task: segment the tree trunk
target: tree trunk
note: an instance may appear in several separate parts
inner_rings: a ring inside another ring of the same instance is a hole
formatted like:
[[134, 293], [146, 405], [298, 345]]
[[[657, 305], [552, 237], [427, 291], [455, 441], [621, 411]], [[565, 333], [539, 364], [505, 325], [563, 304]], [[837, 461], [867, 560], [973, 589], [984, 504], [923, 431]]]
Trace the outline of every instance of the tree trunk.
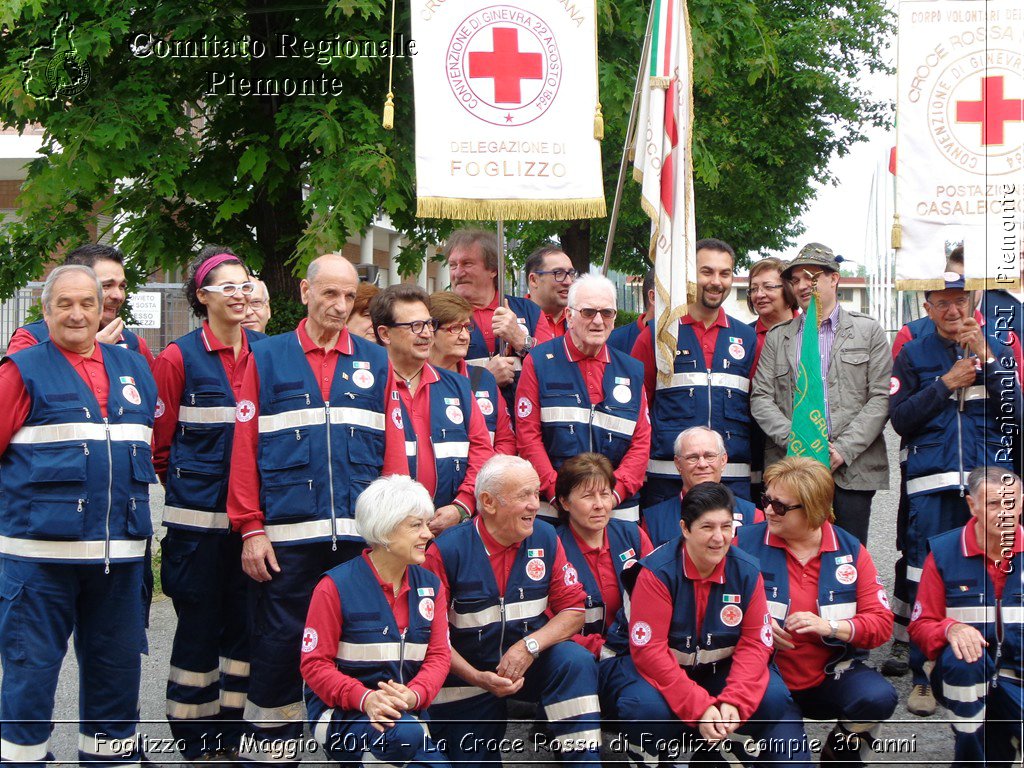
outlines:
[[560, 240], [563, 250], [570, 258], [574, 266], [581, 274], [589, 272], [591, 260], [590, 254], [591, 220], [576, 220], [568, 223], [567, 227], [560, 233]]

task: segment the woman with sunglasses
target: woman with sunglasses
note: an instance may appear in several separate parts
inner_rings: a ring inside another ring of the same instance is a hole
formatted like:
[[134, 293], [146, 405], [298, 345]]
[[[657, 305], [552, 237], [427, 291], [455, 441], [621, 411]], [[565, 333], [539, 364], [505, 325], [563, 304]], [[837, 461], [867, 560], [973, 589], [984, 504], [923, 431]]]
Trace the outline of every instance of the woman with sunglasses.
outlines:
[[559, 468], [555, 486], [556, 500], [560, 521], [557, 531], [569, 561], [573, 565], [586, 592], [584, 629], [572, 639], [588, 649], [599, 659], [609, 657], [612, 652], [604, 649], [607, 634], [624, 602], [623, 572], [653, 550], [652, 542], [636, 523], [611, 517], [615, 502], [613, 491], [616, 481], [612, 465], [606, 456], [595, 453], [583, 453], [567, 460]]
[[516, 455], [516, 442], [505, 398], [501, 396], [495, 377], [483, 366], [468, 366], [466, 362], [474, 325], [472, 320], [473, 308], [467, 300], [452, 292], [435, 292], [430, 297], [429, 307], [431, 315], [438, 325], [430, 355], [430, 363], [436, 367], [454, 371], [470, 379], [472, 392], [485, 419], [495, 452], [508, 455]]
[[241, 542], [239, 534], [230, 531], [225, 508], [235, 416], [246, 403], [235, 403], [252, 343], [266, 336], [242, 328], [255, 285], [246, 267], [229, 248], [208, 245], [190, 265], [183, 291], [194, 314], [204, 320], [201, 327], [169, 344], [153, 365], [159, 394], [153, 437], [153, 462], [166, 490], [161, 570], [163, 590], [172, 600], [178, 619], [171, 654], [167, 691], [167, 714], [171, 730], [188, 762], [237, 752], [248, 681], [246, 579], [241, 569]]
[[823, 464], [807, 457], [790, 456], [770, 466], [764, 473], [765, 489], [761, 504], [767, 522], [739, 529], [738, 546], [759, 560], [764, 577], [775, 647], [775, 661], [796, 703], [805, 714], [815, 718], [838, 718], [821, 754], [821, 764], [863, 765], [882, 722], [891, 716], [897, 704], [897, 692], [884, 677], [864, 664], [869, 650], [880, 646], [892, 636], [893, 615], [870, 554], [856, 537], [831, 523], [834, 486], [831, 472]]

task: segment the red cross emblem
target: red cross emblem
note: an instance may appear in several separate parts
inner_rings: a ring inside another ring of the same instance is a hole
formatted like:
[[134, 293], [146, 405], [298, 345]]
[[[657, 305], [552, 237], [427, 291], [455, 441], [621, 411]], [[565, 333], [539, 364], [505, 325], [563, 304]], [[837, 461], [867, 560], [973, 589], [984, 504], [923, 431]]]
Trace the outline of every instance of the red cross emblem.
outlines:
[[643, 646], [650, 642], [652, 635], [650, 626], [645, 622], [639, 621], [632, 625], [631, 634], [631, 640], [634, 646]]
[[1006, 122], [1024, 122], [1024, 99], [1004, 99], [1004, 75], [982, 77], [981, 97], [980, 101], [959, 101], [956, 105], [956, 121], [963, 123], [981, 123], [981, 146], [998, 146], [1004, 144], [1004, 128]]
[[541, 79], [543, 75], [543, 67], [542, 54], [519, 52], [518, 28], [496, 27], [492, 30], [493, 38], [493, 50], [489, 52], [471, 52], [468, 58], [470, 78], [493, 78], [494, 84], [495, 102], [517, 104], [522, 102], [520, 81], [524, 79]]
[[303, 653], [308, 653], [313, 651], [318, 645], [318, 635], [315, 629], [308, 627], [304, 630], [301, 649]]
[[236, 420], [240, 422], [246, 422], [252, 419], [255, 414], [255, 406], [251, 401], [243, 400], [236, 405]]
[[520, 419], [524, 419], [532, 413], [532, 403], [527, 397], [520, 397], [517, 403], [517, 414]]

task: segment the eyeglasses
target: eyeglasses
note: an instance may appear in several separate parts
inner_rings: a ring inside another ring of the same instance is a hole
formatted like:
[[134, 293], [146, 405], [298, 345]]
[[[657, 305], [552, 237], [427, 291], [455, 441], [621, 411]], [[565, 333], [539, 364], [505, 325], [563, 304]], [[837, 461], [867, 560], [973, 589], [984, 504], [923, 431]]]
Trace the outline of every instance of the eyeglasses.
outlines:
[[950, 301], [946, 300], [942, 300], [931, 303], [934, 308], [941, 313], [947, 311], [951, 306], [955, 306], [959, 311], [967, 308], [969, 301], [968, 297], [966, 295]]
[[471, 335], [477, 327], [471, 320], [470, 322], [458, 323], [453, 323], [446, 325], [438, 325], [438, 330], [442, 330], [454, 336], [462, 335], [460, 334], [465, 331]]
[[578, 270], [572, 269], [567, 270], [559, 268], [560, 269], [548, 270], [540, 270], [533, 272], [533, 274], [540, 275], [550, 274], [556, 282], [561, 283], [565, 282], [567, 280], [574, 281], [579, 274]]
[[407, 328], [415, 335], [420, 335], [427, 329], [432, 335], [438, 328], [438, 321], [432, 318], [428, 320], [421, 320], [406, 322], [401, 322], [391, 323], [386, 326], [392, 328], [403, 327]]
[[717, 460], [722, 455], [720, 452], [716, 452], [706, 451], [708, 452], [700, 453], [688, 454], [680, 457], [684, 462], [690, 465], [697, 465], [702, 459], [710, 464]]
[[801, 268], [801, 269], [793, 271], [788, 279], [790, 284], [795, 286], [805, 279], [809, 279], [813, 282], [823, 274], [827, 273], [827, 270], [823, 270], [813, 271]]
[[603, 320], [609, 321], [614, 320], [617, 314], [617, 310], [613, 308], [605, 308], [599, 309], [587, 307], [588, 308], [571, 308], [580, 314], [585, 320], [593, 320], [597, 314], [600, 314]]
[[263, 300], [251, 300], [250, 298], [249, 305], [250, 307], [256, 310], [259, 310], [263, 308], [267, 305], [267, 301]]
[[256, 286], [254, 282], [249, 281], [240, 284], [228, 283], [216, 285], [203, 286], [200, 290], [215, 293], [219, 293], [226, 297], [229, 297], [240, 291], [242, 295], [251, 295], [254, 291]]
[[750, 296], [762, 292], [766, 294], [777, 291], [783, 288], [783, 283], [773, 284], [769, 284], [755, 284], [750, 286], [749, 291]]
[[766, 511], [770, 508], [776, 516], [783, 516], [789, 511], [802, 508], [803, 504], [786, 505], [779, 500], [772, 498], [766, 494], [762, 494], [761, 499], [761, 506], [762, 510]]

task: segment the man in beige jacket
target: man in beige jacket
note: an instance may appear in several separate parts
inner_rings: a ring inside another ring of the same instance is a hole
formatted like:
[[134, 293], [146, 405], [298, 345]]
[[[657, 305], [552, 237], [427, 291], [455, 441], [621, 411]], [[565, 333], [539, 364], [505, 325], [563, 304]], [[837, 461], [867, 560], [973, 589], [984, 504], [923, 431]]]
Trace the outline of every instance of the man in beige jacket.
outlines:
[[[888, 488], [888, 458], [882, 433], [887, 419], [892, 360], [887, 339], [879, 323], [866, 315], [841, 308], [838, 303], [839, 262], [829, 247], [811, 242], [787, 265], [782, 277], [792, 285], [802, 310], [810, 304], [813, 284], [817, 284], [820, 306], [819, 346], [822, 356], [822, 374], [826, 383], [831, 465], [836, 485], [834, 503], [837, 524], [855, 535], [866, 545], [871, 504], [875, 491]], [[767, 436], [765, 467], [785, 456], [790, 431], [795, 378], [805, 316], [774, 326], [767, 336], [753, 383], [750, 411]]]

